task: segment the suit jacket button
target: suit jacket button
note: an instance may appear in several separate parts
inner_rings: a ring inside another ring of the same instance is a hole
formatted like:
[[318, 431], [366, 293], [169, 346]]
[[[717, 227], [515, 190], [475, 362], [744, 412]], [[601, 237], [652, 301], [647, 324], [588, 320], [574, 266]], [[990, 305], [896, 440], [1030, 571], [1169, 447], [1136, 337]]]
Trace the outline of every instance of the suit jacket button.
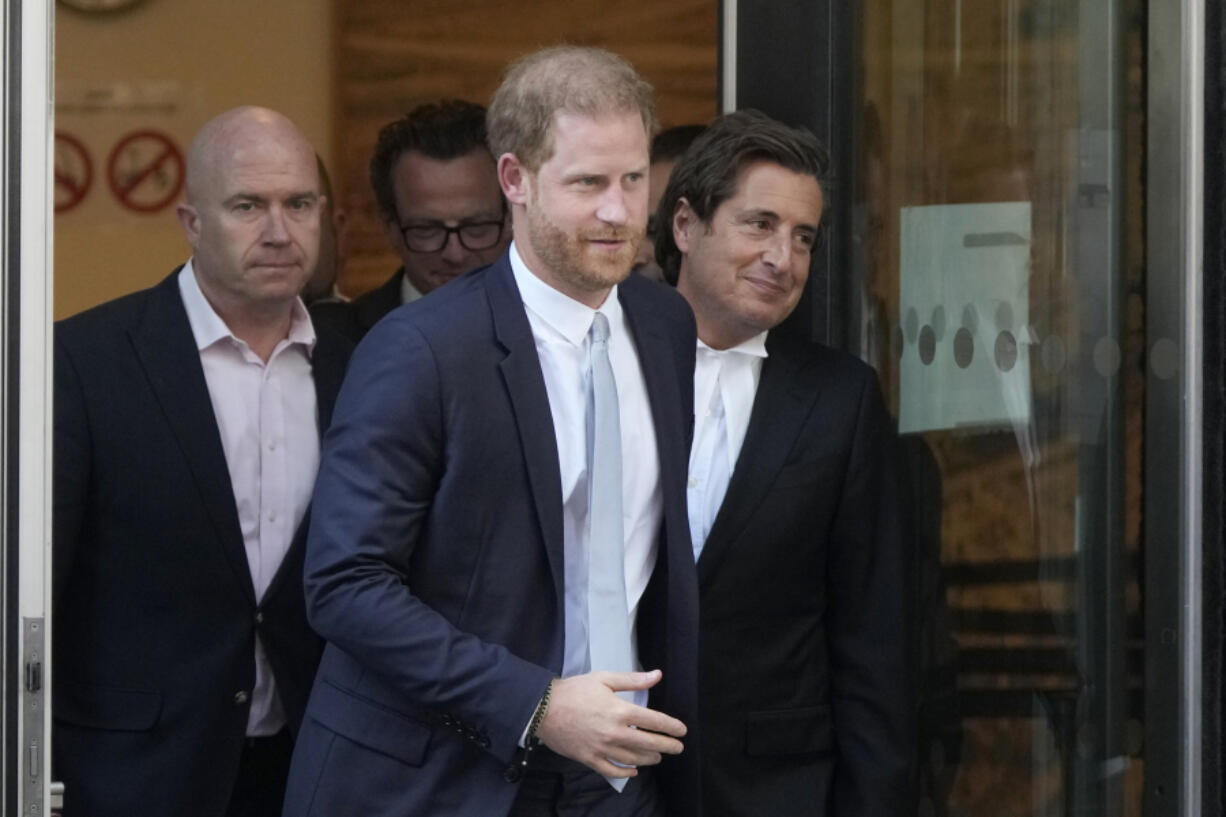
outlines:
[[503, 775], [505, 781], [509, 783], [516, 783], [520, 781], [523, 773], [521, 767], [518, 765], [513, 765], [506, 768]]
[[236, 693], [235, 694], [233, 699], [236, 706], [241, 706], [247, 703], [249, 699], [249, 694], [245, 691], [241, 690]]
[[257, 611], [255, 615], [255, 623], [260, 626], [264, 621], [264, 616], [262, 611]]

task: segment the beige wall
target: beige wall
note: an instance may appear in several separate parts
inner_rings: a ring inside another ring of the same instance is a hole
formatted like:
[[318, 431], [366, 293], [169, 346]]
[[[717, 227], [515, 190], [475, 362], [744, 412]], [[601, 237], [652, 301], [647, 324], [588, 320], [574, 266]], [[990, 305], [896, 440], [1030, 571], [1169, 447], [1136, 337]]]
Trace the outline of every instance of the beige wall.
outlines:
[[[213, 114], [240, 104], [262, 104], [282, 111], [299, 124], [327, 161], [332, 152], [332, 31], [329, 0], [144, 0], [130, 11], [109, 15], [84, 15], [56, 6], [56, 103], [80, 101], [84, 89], [169, 85], [176, 110], [149, 115], [149, 121], [176, 136], [183, 148], [196, 128]], [[93, 142], [94, 183], [78, 207], [55, 218], [55, 316], [59, 318], [158, 281], [190, 252], [176, 223], [172, 205], [149, 215], [123, 210], [110, 194], [106, 180], [106, 147], [116, 141], [107, 129], [141, 127], [141, 113], [83, 113], [78, 110], [57, 115], [57, 126], [71, 126], [80, 139]]]

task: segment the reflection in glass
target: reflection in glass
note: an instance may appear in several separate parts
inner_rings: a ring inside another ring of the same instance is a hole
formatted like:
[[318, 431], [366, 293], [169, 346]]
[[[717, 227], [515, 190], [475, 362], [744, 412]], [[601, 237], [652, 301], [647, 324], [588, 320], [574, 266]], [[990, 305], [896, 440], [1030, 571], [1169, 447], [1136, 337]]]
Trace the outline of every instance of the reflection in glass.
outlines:
[[919, 518], [920, 546], [917, 623], [921, 693], [921, 815], [975, 816], [1140, 815], [1143, 763], [1140, 505], [1144, 334], [1141, 164], [1142, 20], [1139, 3], [1090, 4], [1045, 0], [867, 0], [859, 6], [854, 242], [853, 347], [878, 370], [904, 437]]

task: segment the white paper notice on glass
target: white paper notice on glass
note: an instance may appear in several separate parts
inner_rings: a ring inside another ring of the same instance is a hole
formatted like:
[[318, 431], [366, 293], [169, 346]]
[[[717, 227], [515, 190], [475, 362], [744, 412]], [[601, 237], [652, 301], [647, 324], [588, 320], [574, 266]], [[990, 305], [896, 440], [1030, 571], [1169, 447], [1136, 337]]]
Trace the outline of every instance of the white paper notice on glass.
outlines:
[[908, 207], [901, 210], [900, 326], [903, 338], [900, 365], [900, 433], [911, 433], [943, 429], [983, 427], [1015, 427], [1029, 423], [1031, 416], [1029, 346], [1035, 342], [1028, 327], [1031, 206], [1029, 202], [994, 203]]

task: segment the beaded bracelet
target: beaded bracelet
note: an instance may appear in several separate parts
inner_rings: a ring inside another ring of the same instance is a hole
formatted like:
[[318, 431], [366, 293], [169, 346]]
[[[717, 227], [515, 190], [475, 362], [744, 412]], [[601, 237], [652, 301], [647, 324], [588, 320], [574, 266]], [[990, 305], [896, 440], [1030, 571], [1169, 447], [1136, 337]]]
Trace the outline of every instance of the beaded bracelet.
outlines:
[[530, 722], [526, 736], [528, 742], [538, 742], [536, 734], [544, 718], [547, 711], [554, 680], [551, 679], [543, 694]]

